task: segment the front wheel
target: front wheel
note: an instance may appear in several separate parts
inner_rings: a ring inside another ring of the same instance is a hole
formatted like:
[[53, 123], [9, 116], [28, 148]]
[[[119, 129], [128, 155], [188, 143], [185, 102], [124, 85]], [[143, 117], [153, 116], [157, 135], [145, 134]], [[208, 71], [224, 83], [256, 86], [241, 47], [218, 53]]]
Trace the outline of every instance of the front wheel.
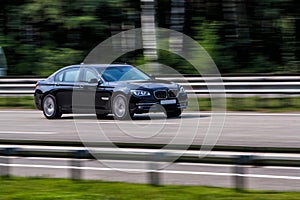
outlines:
[[179, 117], [181, 115], [182, 111], [181, 109], [177, 109], [173, 111], [166, 111], [166, 114], [168, 118]]
[[44, 116], [48, 119], [57, 119], [61, 117], [62, 115], [62, 114], [59, 110], [57, 105], [55, 97], [52, 95], [48, 94], [43, 100], [43, 106], [42, 104], [43, 112]]
[[122, 94], [118, 94], [113, 98], [112, 105], [112, 113], [114, 114], [114, 118], [117, 120], [130, 120], [133, 115], [129, 110], [129, 104], [127, 98]]

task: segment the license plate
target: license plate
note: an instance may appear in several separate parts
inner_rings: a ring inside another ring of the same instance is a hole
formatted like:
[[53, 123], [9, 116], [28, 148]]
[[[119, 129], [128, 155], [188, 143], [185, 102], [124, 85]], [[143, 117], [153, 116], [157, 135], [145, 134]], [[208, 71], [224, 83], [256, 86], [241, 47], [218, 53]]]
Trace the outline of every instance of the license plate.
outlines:
[[176, 99], [172, 99], [174, 100], [161, 100], [160, 104], [161, 102], [161, 105], [172, 104], [176, 104]]

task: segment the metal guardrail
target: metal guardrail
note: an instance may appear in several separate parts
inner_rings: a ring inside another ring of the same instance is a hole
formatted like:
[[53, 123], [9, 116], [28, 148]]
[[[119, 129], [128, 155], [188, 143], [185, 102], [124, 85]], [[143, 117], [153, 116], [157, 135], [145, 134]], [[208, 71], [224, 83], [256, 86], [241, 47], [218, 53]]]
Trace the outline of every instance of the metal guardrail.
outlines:
[[38, 157], [71, 158], [70, 165], [71, 172], [70, 174], [72, 179], [81, 179], [81, 159], [96, 159], [92, 156], [98, 156], [102, 159], [116, 160], [147, 161], [149, 162], [149, 184], [156, 185], [160, 185], [160, 163], [174, 160], [176, 162], [208, 163], [229, 164], [233, 165], [233, 169], [234, 175], [233, 179], [235, 184], [236, 189], [240, 190], [245, 189], [246, 168], [250, 166], [287, 166], [300, 167], [300, 154], [282, 154], [258, 153], [232, 152], [210, 152], [206, 157], [199, 157], [199, 151], [190, 151], [170, 150], [162, 152], [151, 149], [123, 149], [121, 152], [119, 149], [109, 148], [93, 148], [88, 151], [83, 147], [42, 146], [0, 145], [0, 176], [10, 176], [10, 159], [12, 156], [33, 157]]
[[[207, 95], [211, 93], [225, 93], [230, 96], [257, 95], [300, 95], [300, 76], [260, 76], [238, 77], [222, 77], [222, 83], [219, 78], [213, 77], [201, 77], [197, 76], [181, 77], [158, 77], [158, 79], [168, 80], [177, 82], [186, 88], [186, 89], [189, 94], [202, 95]], [[24, 77], [20, 78], [7, 78], [0, 78], [0, 96], [17, 96], [19, 95], [28, 96], [33, 95], [35, 83], [44, 78], [28, 78]], [[224, 86], [225, 91], [219, 89]], [[208, 86], [214, 89], [208, 90]], [[220, 80], [216, 82], [213, 80]]]
[[36, 82], [43, 79], [44, 78], [34, 78], [30, 77], [26, 78], [27, 77], [17, 78], [1, 77], [0, 80], [0, 96], [29, 96], [33, 95]]
[[[264, 153], [285, 153], [300, 154], [300, 148], [286, 147], [277, 147], [255, 146], [235, 146], [215, 145], [212, 150], [216, 152], [218, 151], [235, 152], [241, 152]], [[49, 146], [72, 147], [84, 147], [84, 144], [80, 141], [65, 141], [59, 140], [61, 141], [55, 140], [32, 140], [28, 139], [24, 140], [16, 139], [0, 139], [0, 145], [9, 145], [13, 146], [18, 145], [22, 145], [45, 146]], [[114, 145], [120, 148], [148, 149], [160, 149], [164, 148], [167, 144], [160, 143], [138, 143], [118, 142], [114, 142]], [[111, 143], [101, 142], [90, 142], [89, 145], [94, 146], [100, 146], [104, 148], [111, 147]], [[191, 144], [187, 150], [197, 150], [202, 149], [202, 145]], [[172, 150], [181, 149], [186, 149], [186, 145], [176, 144], [178, 145], [172, 145]]]

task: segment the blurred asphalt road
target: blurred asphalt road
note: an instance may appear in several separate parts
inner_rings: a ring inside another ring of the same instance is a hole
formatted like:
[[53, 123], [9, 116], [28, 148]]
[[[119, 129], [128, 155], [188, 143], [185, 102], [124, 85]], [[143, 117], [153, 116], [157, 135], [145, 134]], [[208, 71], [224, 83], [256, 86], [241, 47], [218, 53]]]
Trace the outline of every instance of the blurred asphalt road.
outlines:
[[[187, 144], [202, 144], [212, 119], [211, 113], [205, 113], [187, 112], [183, 113], [182, 118], [170, 119], [165, 119], [164, 115], [160, 114], [142, 115], [137, 115], [134, 121], [114, 121], [112, 116], [99, 120], [95, 119], [94, 115], [79, 115], [74, 118], [70, 115], [63, 115], [63, 118], [58, 120], [48, 120], [44, 118], [42, 112], [34, 110], [0, 110], [0, 139], [14, 139], [23, 140], [21, 139], [56, 141], [80, 141], [78, 140], [105, 142], [109, 141], [118, 142], [160, 143], [167, 144], [173, 142]], [[231, 112], [226, 115], [225, 123], [218, 139], [217, 145], [236, 145], [249, 146], [272, 147], [296, 147], [300, 148], [300, 136], [299, 132], [300, 128], [300, 113], [259, 113], [237, 112]], [[211, 132], [209, 136], [211, 141], [217, 138], [218, 133]], [[222, 120], [220, 124], [212, 123], [212, 126], [222, 126]]]

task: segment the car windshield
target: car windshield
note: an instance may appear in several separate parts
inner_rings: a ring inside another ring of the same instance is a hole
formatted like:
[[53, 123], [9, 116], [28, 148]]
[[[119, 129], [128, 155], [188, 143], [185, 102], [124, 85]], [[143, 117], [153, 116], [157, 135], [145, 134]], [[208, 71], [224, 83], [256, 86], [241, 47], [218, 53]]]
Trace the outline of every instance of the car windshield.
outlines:
[[141, 71], [134, 67], [130, 66], [109, 66], [111, 67], [104, 68], [100, 68], [98, 69], [101, 74], [102, 74], [102, 78], [106, 81], [111, 82], [119, 81], [138, 80], [147, 80], [151, 79], [150, 77]]

